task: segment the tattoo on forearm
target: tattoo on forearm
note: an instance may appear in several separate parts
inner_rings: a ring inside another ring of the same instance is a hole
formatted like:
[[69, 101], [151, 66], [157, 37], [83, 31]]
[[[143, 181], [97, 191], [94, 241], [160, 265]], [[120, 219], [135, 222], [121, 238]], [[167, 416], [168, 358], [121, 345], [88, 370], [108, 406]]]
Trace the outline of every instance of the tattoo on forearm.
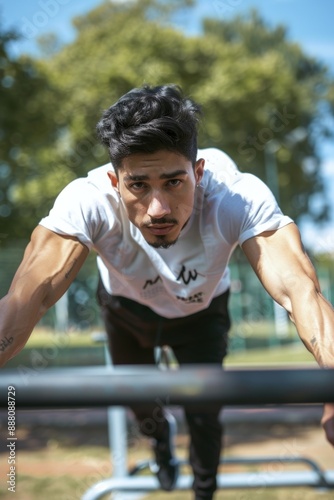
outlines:
[[74, 268], [77, 261], [75, 260], [77, 259], [75, 259], [72, 264], [69, 270], [67, 270], [69, 271], [65, 273], [65, 279], [68, 279], [70, 276]]
[[314, 336], [313, 336], [310, 341], [312, 346], [314, 356], [315, 356], [318, 362], [321, 366], [326, 367], [326, 365], [323, 359], [318, 343], [318, 339]]
[[4, 352], [12, 343], [14, 339], [12, 338], [14, 337], [9, 337], [9, 339], [6, 335], [4, 338], [0, 340], [0, 352]]

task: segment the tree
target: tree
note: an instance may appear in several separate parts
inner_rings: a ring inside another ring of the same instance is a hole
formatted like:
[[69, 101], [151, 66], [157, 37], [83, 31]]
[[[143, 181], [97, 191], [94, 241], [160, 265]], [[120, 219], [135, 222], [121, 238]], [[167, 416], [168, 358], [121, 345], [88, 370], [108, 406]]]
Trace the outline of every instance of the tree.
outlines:
[[[190, 37], [172, 25], [179, 8], [188, 8], [190, 17], [192, 2], [172, 2], [157, 0], [134, 0], [130, 2], [105, 2], [87, 14], [73, 21], [77, 31], [75, 41], [43, 59], [30, 61], [35, 71], [43, 76], [46, 87], [40, 95], [48, 97], [47, 108], [52, 110], [46, 129], [50, 131], [48, 137], [44, 135], [35, 169], [31, 167], [28, 178], [16, 183], [14, 194], [16, 202], [28, 208], [32, 228], [33, 217], [47, 207], [62, 186], [75, 176], [85, 175], [88, 170], [108, 161], [108, 156], [98, 143], [95, 134], [95, 126], [103, 111], [130, 89], [148, 83], [153, 85], [173, 82], [183, 87], [185, 92], [203, 104], [204, 121], [200, 131], [200, 147], [216, 146], [223, 149], [236, 160], [241, 170], [251, 171], [266, 181], [265, 154], [277, 163], [279, 192], [282, 209], [297, 220], [308, 212], [316, 221], [326, 218], [326, 199], [322, 198], [322, 204], [315, 213], [309, 199], [323, 191], [316, 141], [329, 132], [324, 126], [322, 111], [325, 105], [333, 113], [334, 87], [327, 70], [321, 63], [305, 54], [298, 45], [290, 42], [283, 27], [269, 28], [257, 13], [227, 21], [204, 19], [202, 32]], [[46, 113], [34, 101], [43, 118]], [[38, 194], [39, 200], [32, 210], [33, 201]]]
[[[212, 71], [208, 76], [206, 87], [200, 91], [204, 97], [203, 103], [207, 113], [208, 126], [203, 137], [205, 141], [212, 141], [218, 146], [223, 146], [239, 164], [242, 170], [252, 171], [266, 181], [280, 196], [280, 203], [283, 209], [296, 220], [307, 212], [315, 221], [325, 220], [328, 215], [328, 202], [323, 196], [316, 210], [312, 204], [313, 197], [324, 192], [319, 162], [318, 149], [320, 141], [334, 132], [327, 126], [328, 120], [324, 119], [324, 108], [333, 101], [333, 81], [329, 76], [327, 68], [320, 62], [304, 53], [298, 45], [288, 41], [285, 27], [279, 26], [271, 30], [254, 10], [249, 16], [237, 17], [231, 21], [204, 20], [204, 37], [211, 37], [222, 50], [220, 61], [212, 67]], [[270, 167], [277, 163], [277, 180], [270, 178]]]
[[[24, 206], [15, 202], [15, 192], [18, 187], [30, 182], [39, 170], [44, 151], [47, 145], [52, 144], [56, 131], [54, 125], [49, 117], [50, 107], [54, 94], [46, 78], [37, 68], [33, 61], [25, 57], [15, 60], [9, 56], [9, 46], [17, 40], [19, 35], [13, 31], [5, 31], [0, 27], [0, 80], [1, 84], [0, 103], [1, 110], [0, 123], [0, 152], [1, 156], [0, 171], [0, 232], [2, 236], [1, 243], [6, 244], [8, 235], [12, 238], [24, 237], [29, 234], [31, 227], [27, 229], [26, 222], [29, 218], [29, 211], [36, 215], [32, 207], [36, 206], [36, 200], [28, 200]], [[46, 201], [42, 195], [41, 202]], [[52, 93], [52, 100], [48, 98]]]

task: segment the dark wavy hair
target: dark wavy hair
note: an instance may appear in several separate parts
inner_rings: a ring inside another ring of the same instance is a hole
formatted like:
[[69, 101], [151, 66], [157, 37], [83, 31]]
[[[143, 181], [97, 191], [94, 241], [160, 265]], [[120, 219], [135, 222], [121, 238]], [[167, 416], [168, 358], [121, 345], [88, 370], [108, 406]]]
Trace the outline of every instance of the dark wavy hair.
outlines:
[[135, 88], [124, 95], [118, 101], [105, 111], [97, 125], [97, 132], [100, 140], [108, 149], [111, 161], [116, 171], [122, 167], [122, 160], [129, 155], [137, 153], [153, 153], [160, 150], [169, 150], [179, 153], [195, 164], [197, 153], [197, 128], [201, 112], [200, 106], [190, 99], [184, 96], [181, 88], [176, 85], [168, 85], [151, 87], [146, 85], [141, 88]]

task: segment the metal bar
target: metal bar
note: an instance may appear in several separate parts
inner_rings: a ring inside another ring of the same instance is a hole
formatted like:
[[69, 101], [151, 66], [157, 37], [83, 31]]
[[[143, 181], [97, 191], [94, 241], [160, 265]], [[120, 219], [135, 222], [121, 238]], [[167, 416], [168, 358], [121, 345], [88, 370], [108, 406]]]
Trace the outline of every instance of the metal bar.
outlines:
[[[331, 486], [326, 483], [325, 471], [313, 460], [303, 456], [284, 457], [274, 456], [261, 456], [257, 457], [223, 457], [219, 460], [221, 465], [243, 465], [266, 464], [272, 463], [287, 464], [293, 464], [298, 463], [306, 465], [315, 472], [316, 472], [319, 478], [319, 484], [321, 483], [324, 487]], [[145, 469], [149, 470], [150, 468], [151, 461], [147, 460], [139, 462], [129, 470], [128, 476], [134, 476]], [[182, 466], [189, 465], [189, 460], [179, 460], [179, 465]]]
[[128, 405], [155, 401], [169, 405], [196, 403], [220, 403], [226, 405], [251, 405], [298, 403], [315, 403], [334, 402], [334, 369], [316, 369], [224, 370], [217, 367], [198, 365], [175, 370], [161, 371], [154, 367], [117, 367], [111, 374], [106, 368], [82, 369], [47, 369], [38, 371], [2, 370], [0, 374], [0, 407], [6, 407], [8, 386], [14, 386], [16, 393], [16, 407], [21, 408], [62, 408], [97, 407], [115, 405]]
[[[218, 489], [246, 489], [270, 487], [311, 487], [322, 488], [322, 482], [317, 473], [313, 471], [292, 471], [286, 472], [280, 471], [278, 472], [263, 472], [255, 473], [251, 472], [218, 474], [217, 479], [217, 483]], [[85, 492], [80, 500], [97, 500], [114, 491], [127, 492], [150, 492], [159, 490], [160, 486], [156, 477], [152, 476], [139, 476], [119, 479], [106, 479], [94, 485]], [[183, 475], [178, 478], [175, 490], [191, 490], [193, 479], [191, 475]], [[334, 471], [324, 471], [327, 483], [330, 488], [334, 488]]]

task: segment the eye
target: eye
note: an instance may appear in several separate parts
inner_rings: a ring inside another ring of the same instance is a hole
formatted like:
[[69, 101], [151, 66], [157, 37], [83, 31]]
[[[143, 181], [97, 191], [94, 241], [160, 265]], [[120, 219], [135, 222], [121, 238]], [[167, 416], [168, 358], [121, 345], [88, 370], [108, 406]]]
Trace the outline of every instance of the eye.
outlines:
[[145, 188], [146, 187], [145, 183], [141, 182], [135, 182], [129, 185], [130, 189], [137, 190], [141, 190]]
[[179, 185], [183, 182], [179, 179], [173, 179], [169, 180], [167, 184], [172, 187], [180, 186]]

